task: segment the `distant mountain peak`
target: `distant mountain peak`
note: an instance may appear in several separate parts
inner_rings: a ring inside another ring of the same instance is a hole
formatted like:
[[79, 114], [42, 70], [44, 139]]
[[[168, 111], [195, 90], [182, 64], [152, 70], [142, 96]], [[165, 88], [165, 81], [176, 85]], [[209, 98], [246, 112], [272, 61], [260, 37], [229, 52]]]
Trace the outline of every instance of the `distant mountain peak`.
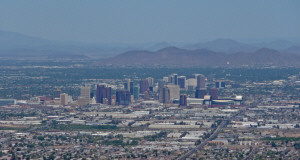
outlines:
[[[234, 67], [238, 67], [246, 65], [253, 66], [273, 65], [278, 66], [300, 66], [300, 56], [291, 54], [282, 54], [276, 50], [264, 47], [252, 52], [242, 52], [231, 54], [225, 54], [221, 52], [215, 52], [207, 49], [187, 50], [175, 47], [167, 47], [162, 49], [155, 52], [140, 51], [136, 51], [126, 52], [115, 57], [109, 59], [104, 62], [101, 62], [102, 65], [131, 66], [182, 66], [186, 67], [191, 66], [201, 66]], [[227, 63], [230, 62], [230, 65]]]
[[168, 46], [170, 47], [161, 48], [163, 49], [158, 50], [158, 52], [172, 51], [179, 51], [180, 49], [180, 51], [184, 50], [174, 46]]
[[281, 53], [279, 51], [265, 47], [263, 47], [259, 49], [255, 52], [260, 53]]

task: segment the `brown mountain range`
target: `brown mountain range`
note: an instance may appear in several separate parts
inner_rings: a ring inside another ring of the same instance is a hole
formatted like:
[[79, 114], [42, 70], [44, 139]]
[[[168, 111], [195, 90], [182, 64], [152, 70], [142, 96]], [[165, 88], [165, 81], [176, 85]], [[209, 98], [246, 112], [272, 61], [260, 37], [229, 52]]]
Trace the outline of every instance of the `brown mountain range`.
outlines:
[[218, 52], [211, 51], [206, 49], [190, 50], [186, 50], [174, 47], [168, 47], [155, 52], [145, 51], [130, 51], [102, 61], [97, 63], [99, 65], [126, 66], [167, 66], [190, 67], [202, 66], [217, 67], [222, 67], [257, 66], [280, 66], [284, 67], [289, 66], [300, 67], [300, 54], [282, 53], [276, 50], [266, 48], [262, 48], [254, 52], [241, 52], [229, 54]]

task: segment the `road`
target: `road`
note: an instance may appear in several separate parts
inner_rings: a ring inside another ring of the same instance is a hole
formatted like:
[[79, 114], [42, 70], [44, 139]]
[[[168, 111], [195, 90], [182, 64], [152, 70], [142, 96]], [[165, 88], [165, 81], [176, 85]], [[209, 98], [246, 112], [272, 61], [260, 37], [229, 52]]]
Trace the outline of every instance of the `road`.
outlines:
[[202, 142], [197, 147], [193, 149], [183, 156], [178, 159], [179, 160], [185, 160], [185, 159], [190, 157], [193, 154], [199, 150], [201, 150], [208, 142], [209, 141], [210, 141], [217, 137], [217, 136], [220, 132], [226, 125], [228, 121], [227, 120], [223, 120], [221, 123], [210, 137]]
[[227, 123], [231, 121], [234, 117], [239, 116], [245, 113], [245, 112], [248, 108], [249, 107], [244, 107], [246, 108], [242, 109], [237, 113], [231, 117], [226, 119], [227, 120], [223, 120], [221, 123], [209, 138], [204, 140], [204, 141], [199, 144], [196, 148], [192, 149], [187, 153], [181, 157], [177, 159], [180, 160], [184, 160], [188, 158], [193, 154], [202, 149], [208, 142], [209, 141], [210, 141], [216, 138], [222, 129], [227, 126]]

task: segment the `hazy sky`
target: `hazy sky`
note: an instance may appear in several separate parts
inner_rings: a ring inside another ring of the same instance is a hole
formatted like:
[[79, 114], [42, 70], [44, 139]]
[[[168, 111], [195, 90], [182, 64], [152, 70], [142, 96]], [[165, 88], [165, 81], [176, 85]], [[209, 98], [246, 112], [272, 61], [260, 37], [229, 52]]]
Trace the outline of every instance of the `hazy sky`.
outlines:
[[137, 43], [166, 41], [171, 42], [195, 42], [220, 38], [245, 39], [261, 39], [280, 38], [285, 39], [300, 38], [300, 0], [228, 0], [224, 1], [212, 0], [205, 1], [195, 0], [109, 0], [102, 1], [100, 0], [89, 1], [81, 0], [21, 0], [17, 1], [13, 0], [0, 0], [0, 30], [12, 31], [53, 40], [70, 41], [95, 42], [114, 42]]

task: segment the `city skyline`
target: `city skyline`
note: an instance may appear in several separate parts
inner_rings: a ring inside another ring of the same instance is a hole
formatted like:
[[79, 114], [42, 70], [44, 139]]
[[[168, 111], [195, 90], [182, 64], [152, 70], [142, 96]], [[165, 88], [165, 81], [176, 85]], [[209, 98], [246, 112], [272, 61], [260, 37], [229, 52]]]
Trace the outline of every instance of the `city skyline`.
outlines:
[[263, 0], [229, 0], [225, 1], [197, 0], [184, 1], [174, 0], [153, 1], [95, 0], [51, 0], [46, 1], [32, 0], [21, 1], [13, 0], [0, 1], [0, 160], [29, 160], [34, 159], [53, 160], [62, 159], [66, 160], [131, 159], [166, 159], [170, 160], [243, 159], [276, 159], [281, 160], [300, 159], [300, 23], [299, 0], [283, 1]]

